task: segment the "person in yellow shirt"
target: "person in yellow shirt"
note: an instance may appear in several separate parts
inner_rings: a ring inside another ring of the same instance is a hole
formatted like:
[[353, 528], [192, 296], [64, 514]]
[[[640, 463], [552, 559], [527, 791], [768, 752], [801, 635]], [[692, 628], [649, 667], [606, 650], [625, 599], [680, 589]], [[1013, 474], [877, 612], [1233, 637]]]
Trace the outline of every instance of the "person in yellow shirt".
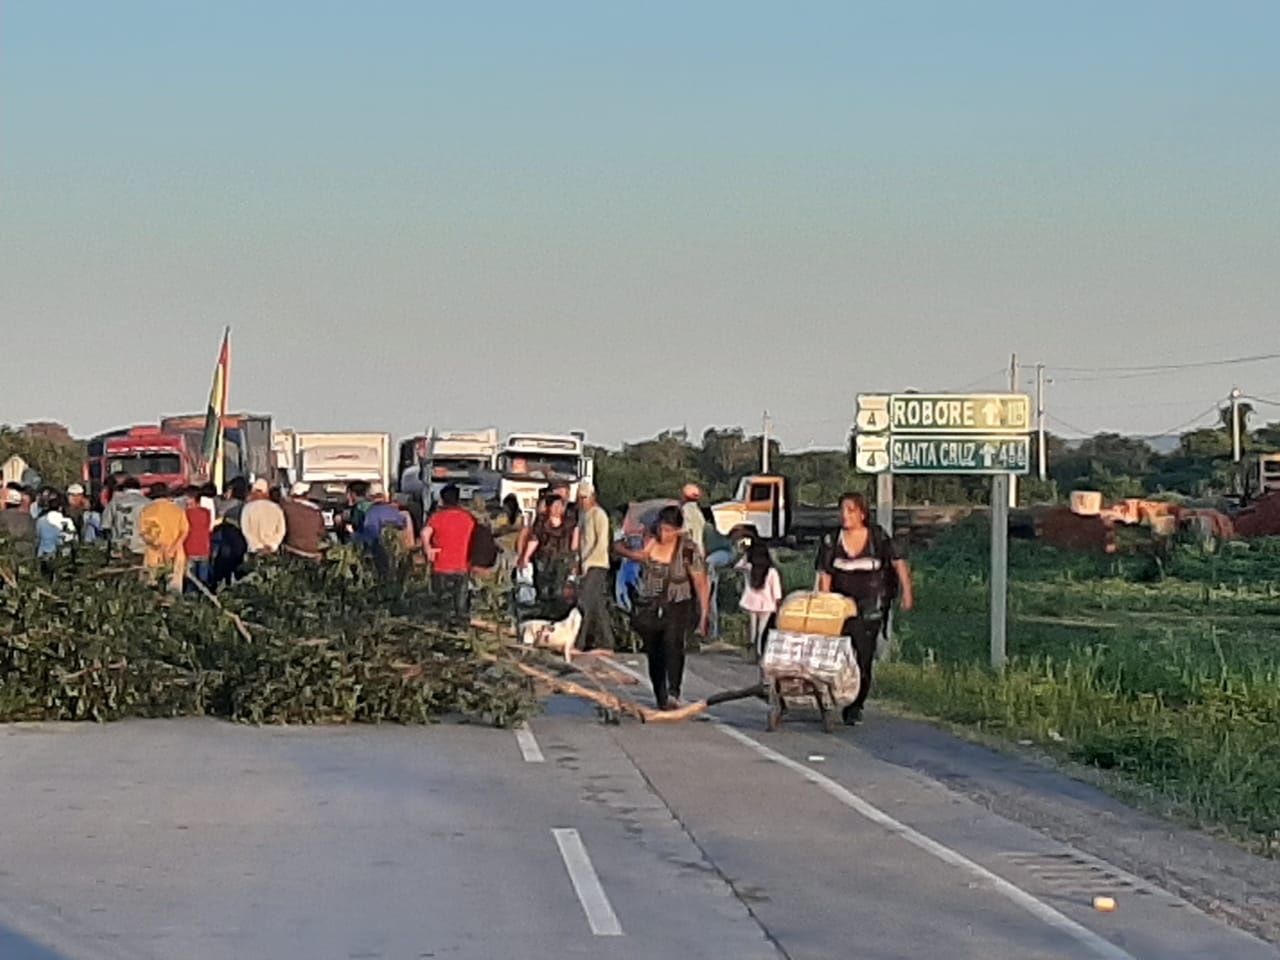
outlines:
[[184, 544], [190, 528], [185, 509], [168, 496], [167, 491], [153, 490], [151, 503], [144, 507], [139, 516], [139, 534], [145, 546], [143, 565], [152, 577], [164, 572], [168, 576], [170, 590], [176, 594], [182, 592], [187, 567]]

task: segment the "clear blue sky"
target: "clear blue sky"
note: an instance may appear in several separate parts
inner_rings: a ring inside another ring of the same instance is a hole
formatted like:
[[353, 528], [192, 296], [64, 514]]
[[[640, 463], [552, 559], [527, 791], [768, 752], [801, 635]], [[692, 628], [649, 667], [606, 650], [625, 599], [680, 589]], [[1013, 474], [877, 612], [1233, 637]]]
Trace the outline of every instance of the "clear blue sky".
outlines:
[[[613, 444], [677, 425], [756, 424], [766, 406], [787, 445], [842, 443], [856, 391], [997, 386], [1011, 350], [1058, 368], [1175, 363], [1280, 351], [1280, 3], [1134, 2], [643, 3], [213, 2], [5, 0], [0, 15], [0, 422], [56, 417], [82, 433], [204, 407], [221, 326], [233, 325], [232, 407], [269, 412], [298, 429], [386, 429], [402, 435], [428, 425], [586, 431]], [[1192, 418], [1233, 386], [1280, 401], [1280, 361], [1136, 377], [1054, 369], [1049, 412], [1078, 428], [1154, 432]]]

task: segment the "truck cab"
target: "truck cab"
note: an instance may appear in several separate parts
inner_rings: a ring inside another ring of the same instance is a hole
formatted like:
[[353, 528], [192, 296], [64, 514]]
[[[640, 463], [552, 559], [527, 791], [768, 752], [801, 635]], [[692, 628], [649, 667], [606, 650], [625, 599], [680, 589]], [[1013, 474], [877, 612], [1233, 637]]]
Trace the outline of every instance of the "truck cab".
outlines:
[[717, 532], [736, 540], [749, 535], [776, 542], [785, 538], [791, 527], [791, 501], [788, 481], [784, 477], [769, 475], [750, 475], [741, 479], [733, 499], [711, 506]]
[[745, 477], [740, 481], [734, 498], [711, 507], [717, 531], [733, 540], [739, 540], [746, 536], [763, 539], [767, 542], [792, 546], [815, 540], [840, 526], [839, 507], [815, 507], [798, 504], [793, 497], [789, 479], [779, 475], [758, 474]]
[[163, 430], [160, 426], [143, 425], [101, 434], [88, 443], [84, 475], [94, 496], [98, 495], [109, 477], [120, 479], [129, 476], [136, 478], [144, 489], [153, 484], [162, 483], [171, 488], [185, 486], [193, 475], [195, 468], [188, 446], [181, 435]]
[[576, 498], [580, 482], [593, 480], [594, 462], [586, 453], [584, 433], [576, 432], [567, 435], [523, 433], [509, 435], [499, 455], [498, 468], [501, 476], [499, 496], [502, 500], [513, 494], [521, 511], [529, 522], [536, 516], [538, 492], [555, 482], [568, 483], [571, 497]]
[[453, 484], [459, 487], [461, 498], [465, 502], [479, 495], [490, 501], [498, 496], [500, 486], [496, 470], [499, 450], [499, 433], [495, 427], [481, 430], [432, 431], [427, 435], [426, 456], [423, 466], [424, 482], [424, 500], [429, 493], [429, 506], [438, 502], [441, 490], [447, 485]]
[[424, 469], [427, 453], [427, 434], [421, 434], [402, 439], [399, 444], [395, 474], [397, 498], [406, 504], [420, 498], [424, 480]]

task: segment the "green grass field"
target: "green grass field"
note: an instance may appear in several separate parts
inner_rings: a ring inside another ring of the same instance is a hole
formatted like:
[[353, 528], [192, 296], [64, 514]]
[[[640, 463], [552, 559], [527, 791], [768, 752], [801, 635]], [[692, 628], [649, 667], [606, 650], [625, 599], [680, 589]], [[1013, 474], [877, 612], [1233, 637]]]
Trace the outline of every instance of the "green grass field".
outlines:
[[1118, 773], [1143, 786], [1171, 812], [1224, 829], [1267, 855], [1280, 856], [1280, 542], [1231, 543], [1217, 556], [1183, 545], [1158, 560], [1148, 553], [1114, 558], [1062, 553], [1028, 541], [1011, 544], [1009, 666], [1003, 678], [989, 671], [987, 531], [978, 525], [959, 528], [912, 559], [917, 585], [917, 611], [899, 618], [897, 658], [878, 669], [876, 693], [934, 717], [1020, 740], [1031, 740], [1073, 760]]

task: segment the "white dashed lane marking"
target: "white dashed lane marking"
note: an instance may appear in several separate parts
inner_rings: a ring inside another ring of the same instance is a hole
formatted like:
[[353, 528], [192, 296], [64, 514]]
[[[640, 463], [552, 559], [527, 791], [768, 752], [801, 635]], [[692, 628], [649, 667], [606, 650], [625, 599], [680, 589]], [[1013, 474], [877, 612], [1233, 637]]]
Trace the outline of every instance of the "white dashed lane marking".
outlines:
[[527, 725], [522, 723], [514, 728], [515, 737], [523, 758], [526, 762], [535, 763], [542, 763], [545, 759], [541, 749], [532, 731]]
[[623, 931], [577, 830], [569, 828], [553, 828], [552, 832], [560, 851], [571, 881], [585, 914], [592, 932], [595, 936], [623, 936]]

